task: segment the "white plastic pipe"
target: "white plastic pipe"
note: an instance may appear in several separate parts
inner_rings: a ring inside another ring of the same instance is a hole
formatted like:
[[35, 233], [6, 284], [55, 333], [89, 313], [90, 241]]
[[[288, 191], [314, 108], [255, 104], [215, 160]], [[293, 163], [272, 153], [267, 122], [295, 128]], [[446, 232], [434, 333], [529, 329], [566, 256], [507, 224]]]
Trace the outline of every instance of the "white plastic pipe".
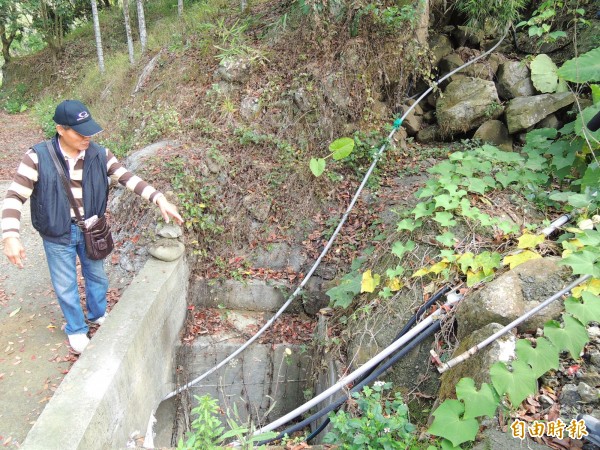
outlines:
[[257, 430], [254, 434], [260, 434], [273, 430], [295, 418], [331, 396], [377, 365], [383, 360], [409, 342], [435, 321], [440, 319], [446, 314], [448, 309], [460, 300], [462, 296], [452, 292], [447, 295], [447, 301], [444, 306], [438, 309], [399, 339], [393, 343], [353, 372], [339, 380], [338, 382], [314, 398], [268, 425]]
[[478, 351], [484, 348], [509, 331], [549, 305], [551, 303], [565, 294], [575, 287], [591, 278], [591, 275], [586, 275], [579, 278], [563, 289], [547, 299], [538, 305], [483, 341], [456, 357], [438, 367], [438, 371], [442, 373], [462, 362], [468, 359]]

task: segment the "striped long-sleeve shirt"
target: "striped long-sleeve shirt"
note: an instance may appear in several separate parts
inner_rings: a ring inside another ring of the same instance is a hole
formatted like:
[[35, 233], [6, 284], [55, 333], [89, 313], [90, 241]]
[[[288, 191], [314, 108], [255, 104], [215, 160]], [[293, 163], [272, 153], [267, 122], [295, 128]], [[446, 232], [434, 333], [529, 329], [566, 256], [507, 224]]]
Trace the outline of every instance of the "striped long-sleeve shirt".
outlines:
[[[23, 205], [32, 194], [34, 186], [38, 179], [38, 156], [31, 148], [23, 157], [6, 195], [2, 210], [1, 226], [3, 239], [10, 237], [19, 237], [20, 224]], [[158, 191], [146, 182], [126, 169], [108, 149], [106, 149], [107, 159], [107, 173], [109, 177], [149, 201], [156, 203], [163, 194]], [[63, 153], [69, 168], [70, 186], [81, 215], [85, 217], [83, 209], [82, 176], [85, 152], [83, 150], [76, 159], [70, 158]], [[76, 217], [73, 210], [71, 207], [71, 217]]]

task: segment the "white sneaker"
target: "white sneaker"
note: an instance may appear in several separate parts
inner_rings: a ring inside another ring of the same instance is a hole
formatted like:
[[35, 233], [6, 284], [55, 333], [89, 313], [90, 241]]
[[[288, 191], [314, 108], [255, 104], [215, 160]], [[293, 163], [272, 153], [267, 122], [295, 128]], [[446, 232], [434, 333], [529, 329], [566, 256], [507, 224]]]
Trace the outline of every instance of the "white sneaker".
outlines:
[[82, 353], [88, 344], [90, 340], [85, 333], [81, 333], [75, 334], [68, 335], [69, 343], [74, 352], [78, 354]]
[[91, 324], [100, 325], [102, 325], [104, 322], [106, 318], [106, 314], [104, 314], [104, 315], [94, 320], [90, 321]]

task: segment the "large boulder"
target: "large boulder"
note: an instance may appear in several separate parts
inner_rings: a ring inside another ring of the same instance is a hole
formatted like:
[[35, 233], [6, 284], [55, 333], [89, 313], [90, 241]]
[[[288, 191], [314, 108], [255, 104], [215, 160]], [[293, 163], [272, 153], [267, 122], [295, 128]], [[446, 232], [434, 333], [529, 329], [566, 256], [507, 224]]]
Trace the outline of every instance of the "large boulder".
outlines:
[[431, 50], [433, 57], [432, 65], [437, 66], [441, 60], [443, 58], [453, 52], [453, 47], [451, 41], [446, 35], [442, 34], [433, 34], [429, 39], [429, 46]]
[[442, 132], [446, 135], [465, 132], [477, 127], [487, 120], [498, 118], [503, 112], [494, 82], [475, 78], [466, 78], [462, 80], [457, 80], [450, 83], [447, 87], [442, 97], [438, 99], [436, 106], [436, 113]]
[[476, 131], [473, 137], [482, 141], [492, 144], [505, 151], [513, 151], [513, 142], [512, 138], [508, 133], [508, 131], [504, 123], [498, 120], [489, 120], [491, 121], [484, 122]]
[[[458, 324], [457, 336], [461, 339], [489, 323], [498, 323], [502, 325], [507, 325], [519, 317], [559, 291], [568, 283], [571, 273], [569, 268], [557, 264], [560, 258], [554, 257], [548, 257], [530, 260], [507, 272], [488, 284], [482, 289], [463, 299], [457, 308], [456, 316]], [[537, 328], [542, 328], [546, 321], [558, 318], [562, 311], [562, 303], [557, 300], [517, 327], [520, 332], [531, 331], [535, 332]]]
[[[446, 371], [442, 374], [439, 395], [440, 401], [449, 398], [455, 398], [455, 388], [460, 379], [464, 377], [469, 377], [473, 379], [478, 390], [483, 382], [490, 384], [490, 377], [489, 370], [493, 364], [500, 361], [507, 362], [514, 358], [515, 354], [516, 339], [515, 335], [511, 333], [507, 333], [499, 338], [483, 349], [465, 361]], [[486, 339], [503, 328], [502, 325], [495, 323], [489, 323], [460, 341], [459, 345], [451, 357], [457, 357], [468, 350]]]
[[536, 124], [551, 114], [574, 103], [575, 99], [574, 95], [568, 91], [564, 93], [544, 94], [534, 96], [513, 98], [509, 103], [505, 111], [506, 121], [509, 133], [513, 134], [526, 129]]
[[527, 97], [535, 95], [535, 89], [530, 77], [530, 70], [523, 62], [515, 61], [507, 61], [499, 65], [497, 76], [498, 80], [497, 87], [498, 93], [501, 98], [508, 100], [518, 97]]

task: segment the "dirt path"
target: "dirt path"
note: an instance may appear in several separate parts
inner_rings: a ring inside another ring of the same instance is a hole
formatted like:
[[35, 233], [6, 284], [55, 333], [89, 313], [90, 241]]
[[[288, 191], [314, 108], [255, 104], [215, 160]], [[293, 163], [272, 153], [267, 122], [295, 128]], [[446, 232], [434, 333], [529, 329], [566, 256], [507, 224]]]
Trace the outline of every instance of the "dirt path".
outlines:
[[[68, 370], [74, 358], [70, 356], [65, 334], [61, 330], [63, 318], [52, 290], [40, 238], [31, 226], [28, 205], [25, 205], [22, 228], [22, 241], [26, 249], [27, 257], [24, 269], [20, 270], [10, 264], [3, 254], [3, 247], [0, 242], [0, 447], [17, 448], [24, 438]], [[17, 167], [22, 155], [30, 146], [43, 139], [42, 132], [27, 115], [9, 115], [0, 111], [0, 198], [3, 200], [13, 172]]]

